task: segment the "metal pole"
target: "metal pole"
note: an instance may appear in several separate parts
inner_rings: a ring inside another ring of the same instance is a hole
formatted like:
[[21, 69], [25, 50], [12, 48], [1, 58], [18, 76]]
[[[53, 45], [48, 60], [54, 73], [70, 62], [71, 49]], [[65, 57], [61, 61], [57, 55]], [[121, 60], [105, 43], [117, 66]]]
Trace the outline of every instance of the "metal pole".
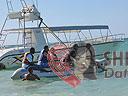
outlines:
[[92, 40], [93, 40], [93, 38], [90, 30], [89, 28], [89, 33]]
[[60, 38], [49, 28], [42, 20], [42, 22], [46, 28], [48, 28], [48, 30], [52, 32], [49, 32], [61, 43], [66, 47], [67, 47], [65, 43], [60, 40]]
[[[81, 41], [82, 41], [78, 32], [77, 33], [80, 40]], [[79, 30], [79, 32], [80, 32], [80, 31]]]
[[102, 41], [104, 41], [102, 31], [101, 33], [101, 29], [100, 28], [100, 32], [102, 39]]
[[23, 13], [24, 17], [23, 15], [24, 19], [24, 26], [23, 30], [24, 28], [23, 39], [24, 49], [25, 47], [25, 34], [26, 36], [25, 30], [25, 26], [26, 28], [25, 23], [25, 15], [26, 13], [24, 8], [23, 10], [24, 12]]
[[8, 2], [10, 1], [6, 0], [7, 8], [8, 8], [8, 12], [9, 14], [9, 10], [10, 10]]
[[0, 34], [1, 35], [6, 23], [8, 18], [8, 16], [7, 16], [1, 29]]
[[[17, 41], [17, 46], [19, 49], [19, 45], [18, 44], [19, 44], [20, 32], [21, 31], [18, 31], [18, 36]], [[19, 20], [19, 28], [20, 30], [20, 18]]]

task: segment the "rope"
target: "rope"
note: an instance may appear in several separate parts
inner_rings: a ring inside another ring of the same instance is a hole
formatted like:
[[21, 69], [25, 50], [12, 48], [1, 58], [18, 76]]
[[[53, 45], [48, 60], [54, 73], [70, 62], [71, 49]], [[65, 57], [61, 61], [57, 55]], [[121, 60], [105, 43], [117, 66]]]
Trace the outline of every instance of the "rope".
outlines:
[[60, 39], [49, 27], [42, 21], [42, 22], [46, 28], [48, 28], [48, 29], [53, 36], [61, 43], [67, 48], [66, 44], [64, 42], [63, 43], [61, 39], [60, 41]]

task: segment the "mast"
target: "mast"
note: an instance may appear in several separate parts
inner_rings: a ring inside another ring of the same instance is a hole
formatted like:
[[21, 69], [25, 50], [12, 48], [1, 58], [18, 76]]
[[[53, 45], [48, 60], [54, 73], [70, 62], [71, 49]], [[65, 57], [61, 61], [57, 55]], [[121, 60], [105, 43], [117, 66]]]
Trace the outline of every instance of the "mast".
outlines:
[[6, 0], [7, 7], [8, 9], [8, 13], [13, 12], [13, 8], [11, 0]]
[[26, 37], [25, 28], [26, 28], [25, 23], [25, 15], [26, 13], [24, 9], [23, 8], [24, 13], [23, 11], [24, 22], [24, 26], [23, 30], [24, 28], [23, 39], [23, 43], [25, 49], [25, 35]]
[[[62, 42], [62, 41], [54, 32], [54, 31], [49, 28], [46, 23], [45, 24], [42, 17], [41, 19], [40, 13], [37, 9], [36, 6], [38, 6], [37, 2], [38, 4], [37, 0], [35, 1], [36, 5], [35, 7], [35, 4], [29, 5], [26, 3], [26, 0], [19, 0], [22, 6], [22, 9], [20, 11], [16, 12], [13, 11], [13, 9], [14, 9], [12, 5], [11, 0], [6, 0], [8, 9], [8, 16], [7, 18], [15, 20], [17, 19], [22, 25], [23, 23], [23, 36], [22, 43], [24, 48], [25, 48], [27, 44], [26, 42], [29, 42], [25, 39], [27, 38], [26, 35], [28, 36], [26, 32], [26, 26], [27, 28], [26, 22], [29, 22], [38, 21], [36, 22], [40, 21], [40, 23], [39, 23], [37, 28], [41, 28], [40, 27], [42, 23], [49, 31], [57, 40], [59, 42], [65, 46], [66, 46], [64, 42]], [[32, 0], [33, 2], [34, 4], [34, 1]], [[6, 21], [5, 22], [6, 24]]]

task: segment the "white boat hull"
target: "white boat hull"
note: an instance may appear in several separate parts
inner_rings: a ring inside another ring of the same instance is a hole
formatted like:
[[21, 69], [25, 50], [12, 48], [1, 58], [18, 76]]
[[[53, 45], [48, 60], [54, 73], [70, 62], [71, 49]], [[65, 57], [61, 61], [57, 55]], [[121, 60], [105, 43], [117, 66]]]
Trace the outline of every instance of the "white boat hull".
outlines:
[[[12, 81], [13, 80], [23, 79], [24, 75], [28, 73], [27, 69], [21, 68], [19, 68], [15, 71], [14, 72], [11, 77]], [[35, 74], [40, 77], [48, 77], [48, 78], [52, 77], [56, 77], [57, 75], [53, 72], [51, 71], [47, 72], [49, 71], [45, 72], [47, 71], [34, 70], [33, 73], [34, 74]]]

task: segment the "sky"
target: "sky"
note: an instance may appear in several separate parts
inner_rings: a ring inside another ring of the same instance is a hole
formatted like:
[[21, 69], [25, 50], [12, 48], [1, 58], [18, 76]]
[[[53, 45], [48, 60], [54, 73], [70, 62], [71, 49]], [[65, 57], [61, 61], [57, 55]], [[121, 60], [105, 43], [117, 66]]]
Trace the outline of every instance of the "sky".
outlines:
[[[46, 24], [49, 26], [59, 26], [78, 25], [107, 25], [109, 26], [112, 33], [128, 33], [128, 18], [127, 20], [128, 14], [128, 0], [38, 0], [38, 8], [41, 13], [41, 16]], [[0, 28], [1, 28], [5, 18], [6, 17], [8, 12], [7, 9], [6, 0], [0, 0], [0, 11], [1, 9], [0, 16]], [[17, 10], [22, 6], [17, 2], [21, 0], [11, 0], [13, 4], [14, 10]], [[28, 1], [32, 2], [32, 0], [27, 0], [26, 1], [30, 2]], [[14, 25], [12, 24], [11, 24], [12, 26]], [[36, 0], [33, 0], [34, 1]]]

